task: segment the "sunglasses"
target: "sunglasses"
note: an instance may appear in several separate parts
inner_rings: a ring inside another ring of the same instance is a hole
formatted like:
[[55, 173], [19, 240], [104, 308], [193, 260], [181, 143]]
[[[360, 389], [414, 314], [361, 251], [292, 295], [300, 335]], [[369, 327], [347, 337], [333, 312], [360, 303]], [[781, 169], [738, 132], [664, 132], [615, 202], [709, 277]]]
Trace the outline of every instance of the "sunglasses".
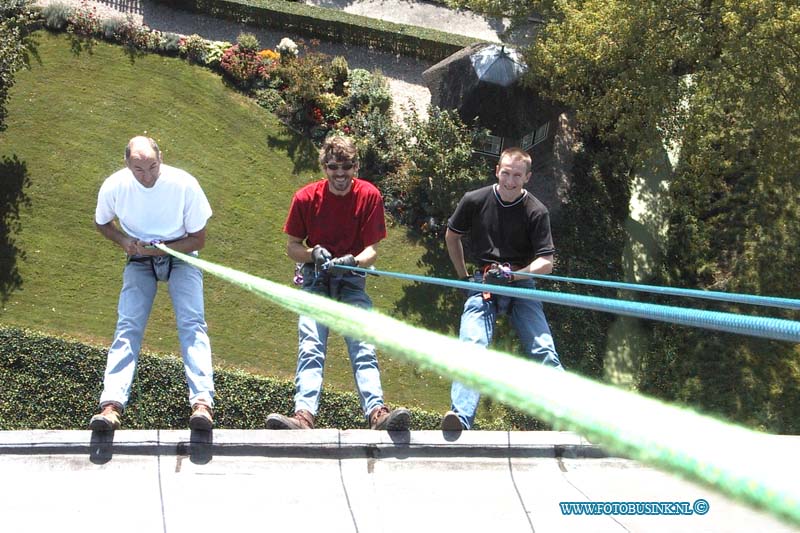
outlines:
[[339, 170], [340, 168], [345, 171], [348, 171], [354, 168], [354, 163], [345, 163], [341, 164], [331, 163], [326, 163], [325, 166], [328, 170], [335, 171]]

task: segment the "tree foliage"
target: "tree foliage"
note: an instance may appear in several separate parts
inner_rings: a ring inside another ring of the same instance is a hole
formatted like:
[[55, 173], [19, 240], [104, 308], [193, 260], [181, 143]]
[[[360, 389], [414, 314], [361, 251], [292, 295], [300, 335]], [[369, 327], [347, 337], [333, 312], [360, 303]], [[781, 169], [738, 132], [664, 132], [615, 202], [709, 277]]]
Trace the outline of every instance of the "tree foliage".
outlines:
[[[524, 50], [530, 69], [527, 81], [547, 97], [573, 107], [583, 128], [593, 128], [606, 137], [629, 141], [652, 136], [655, 128], [664, 136], [680, 139], [689, 123], [725, 126], [723, 143], [739, 144], [736, 132], [759, 131], [763, 162], [773, 171], [791, 169], [789, 150], [782, 149], [787, 140], [796, 146], [800, 108], [800, 20], [800, 6], [790, 0], [650, 0], [553, 0], [525, 3], [514, 0], [460, 0], [460, 5], [494, 13], [525, 15], [536, 9], [546, 21], [535, 44]], [[720, 110], [739, 114], [727, 124], [715, 124], [708, 107], [712, 104]]]
[[0, 131], [4, 131], [7, 114], [6, 105], [10, 90], [13, 85], [15, 73], [29, 65], [30, 55], [35, 52], [35, 44], [29, 34], [28, 25], [33, 17], [28, 0], [0, 0]]
[[[620, 161], [646, 161], [653, 139], [661, 139], [681, 148], [666, 200], [667, 232], [662, 242], [665, 254], [656, 282], [672, 285], [794, 297], [800, 296], [796, 275], [800, 266], [800, 178], [796, 159], [800, 151], [800, 4], [791, 0], [550, 0], [521, 5], [515, 0], [462, 0], [458, 4], [494, 14], [514, 14], [519, 18], [535, 10], [546, 20], [535, 43], [524, 50], [530, 69], [526, 81], [549, 98], [574, 108], [582, 132], [617, 147]], [[800, 376], [797, 348], [785, 343], [755, 341], [735, 336], [715, 336], [663, 325], [652, 327], [654, 343], [643, 358], [640, 385], [646, 391], [692, 404], [758, 427], [779, 431], [798, 431]], [[744, 308], [730, 310], [749, 314], [760, 312]]]

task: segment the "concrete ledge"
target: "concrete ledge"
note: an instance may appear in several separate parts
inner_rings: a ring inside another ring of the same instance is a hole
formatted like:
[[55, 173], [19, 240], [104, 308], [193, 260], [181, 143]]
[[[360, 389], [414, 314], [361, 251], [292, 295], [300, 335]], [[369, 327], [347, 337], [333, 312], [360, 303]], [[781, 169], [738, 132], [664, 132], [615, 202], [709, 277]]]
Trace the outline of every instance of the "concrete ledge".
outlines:
[[212, 456], [235, 456], [309, 458], [440, 458], [458, 457], [463, 458], [589, 458], [610, 456], [603, 449], [570, 432], [526, 432], [480, 431], [449, 432], [433, 431], [391, 432], [383, 431], [320, 429], [305, 431], [246, 430], [216, 430], [212, 432], [197, 432], [186, 430], [124, 430], [108, 433], [74, 430], [53, 431], [47, 430], [15, 431], [0, 431], [0, 455], [66, 455], [85, 454], [100, 461], [107, 460], [113, 455], [205, 456], [209, 461]]
[[[334, 429], [305, 431], [217, 430], [210, 434], [176, 430], [119, 431], [108, 435], [83, 431], [0, 431], [0, 467], [5, 483], [0, 483], [0, 529], [13, 532], [69, 531], [131, 533], [151, 532], [194, 533], [201, 530], [238, 532], [298, 531], [407, 533], [411, 531], [443, 531], [523, 533], [555, 533], [578, 531], [618, 533], [727, 533], [733, 531], [768, 531], [772, 533], [800, 533], [797, 529], [709, 489], [627, 459], [607, 456], [601, 448], [570, 432], [461, 432], [419, 431], [400, 433]], [[696, 502], [701, 498], [710, 505], [710, 512], [688, 516], [564, 514], [562, 503], [645, 502]], [[787, 466], [793, 464], [798, 438], [775, 437], [785, 453]], [[98, 504], [107, 495], [120, 502], [118, 515], [98, 513]]]

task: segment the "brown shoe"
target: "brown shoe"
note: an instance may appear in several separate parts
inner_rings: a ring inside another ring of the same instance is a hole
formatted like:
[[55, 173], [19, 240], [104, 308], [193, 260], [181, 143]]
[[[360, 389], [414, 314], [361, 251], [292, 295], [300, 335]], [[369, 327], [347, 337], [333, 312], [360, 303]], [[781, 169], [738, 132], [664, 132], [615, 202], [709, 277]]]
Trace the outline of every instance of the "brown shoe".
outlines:
[[404, 408], [399, 408], [391, 411], [384, 404], [372, 410], [369, 416], [370, 424], [370, 428], [374, 430], [401, 431], [408, 431], [410, 423], [410, 412]]
[[111, 431], [121, 428], [120, 418], [123, 410], [121, 406], [114, 402], [109, 402], [101, 405], [101, 412], [95, 415], [91, 418], [89, 426], [92, 431]]
[[210, 431], [213, 427], [213, 409], [204, 403], [197, 402], [193, 406], [193, 410], [189, 420], [189, 425], [190, 429], [198, 431]]
[[314, 421], [315, 417], [308, 410], [300, 409], [291, 417], [287, 417], [283, 415], [275, 413], [269, 415], [266, 420], [266, 425], [267, 429], [314, 429]]

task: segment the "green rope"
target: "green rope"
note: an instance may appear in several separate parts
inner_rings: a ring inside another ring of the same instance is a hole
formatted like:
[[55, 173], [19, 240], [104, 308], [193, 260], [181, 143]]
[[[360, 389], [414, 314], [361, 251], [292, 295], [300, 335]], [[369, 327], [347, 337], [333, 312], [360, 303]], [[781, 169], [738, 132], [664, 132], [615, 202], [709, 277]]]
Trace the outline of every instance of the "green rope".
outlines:
[[366, 340], [391, 353], [466, 384], [496, 399], [549, 423], [556, 428], [576, 431], [606, 449], [707, 484], [732, 497], [800, 525], [800, 486], [793, 468], [787, 468], [786, 461], [796, 459], [796, 445], [778, 437], [756, 432], [681, 408], [593, 381], [573, 373], [562, 372], [504, 353], [487, 349], [407, 324], [376, 312], [360, 309], [173, 251], [159, 244], [160, 249], [215, 275], [260, 295], [298, 314], [310, 316], [342, 334]]

